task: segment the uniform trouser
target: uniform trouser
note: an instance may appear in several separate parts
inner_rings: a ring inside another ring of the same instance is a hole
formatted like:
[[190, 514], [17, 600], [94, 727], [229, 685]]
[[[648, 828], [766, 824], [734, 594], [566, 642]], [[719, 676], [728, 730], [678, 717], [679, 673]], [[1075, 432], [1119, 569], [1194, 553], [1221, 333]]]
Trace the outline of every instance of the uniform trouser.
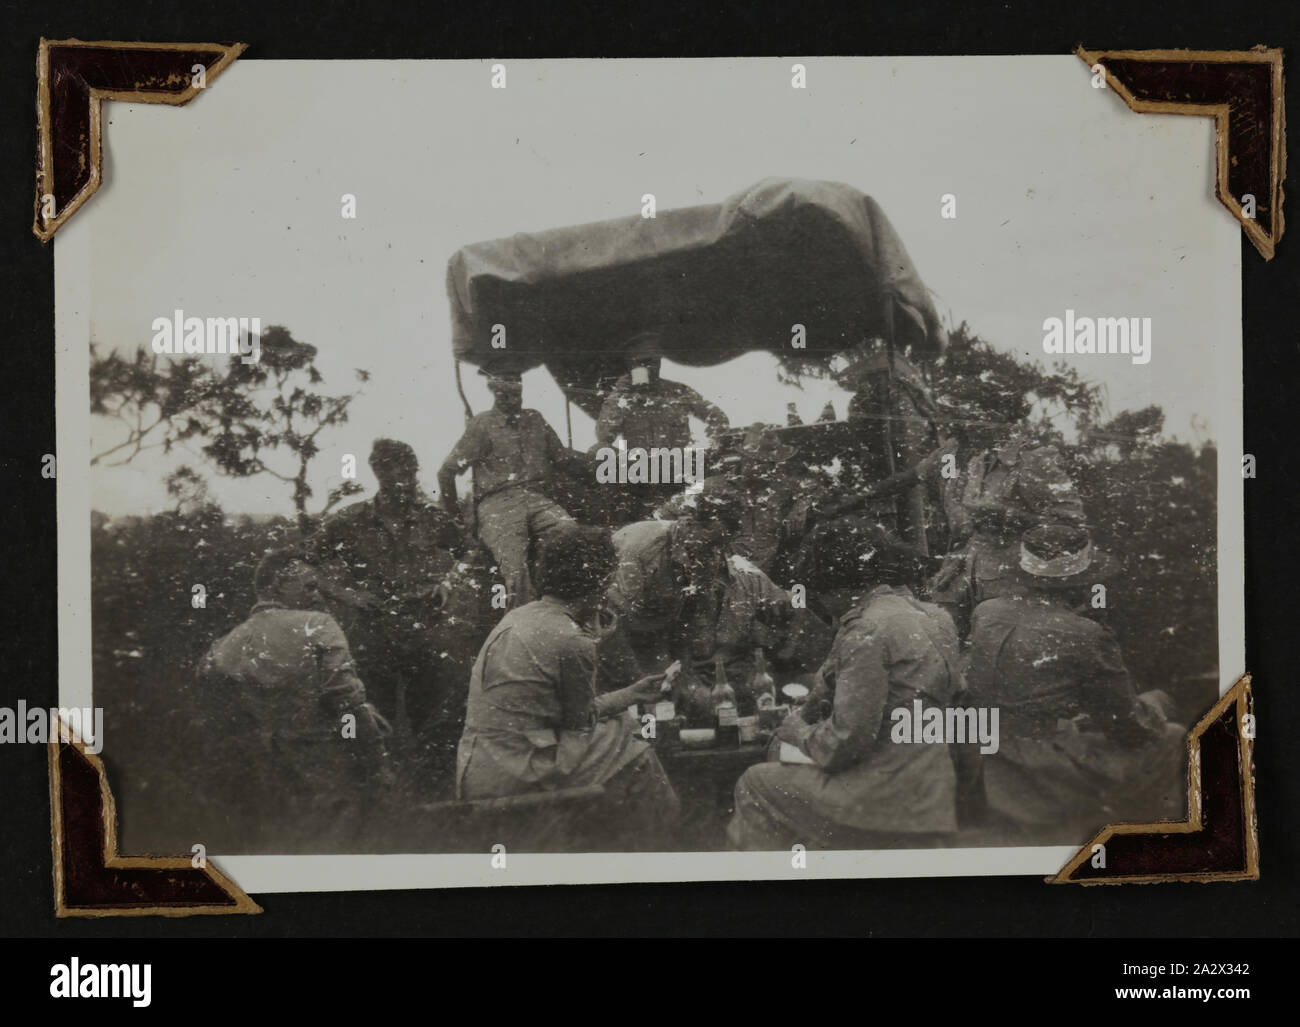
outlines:
[[480, 539], [491, 551], [505, 580], [509, 605], [514, 608], [536, 599], [529, 572], [528, 561], [530, 542], [574, 521], [560, 506], [539, 493], [518, 487], [489, 495], [478, 501], [477, 512]]
[[534, 841], [539, 851], [662, 851], [669, 846], [680, 807], [679, 800], [654, 750], [649, 748], [603, 782], [604, 795], [590, 807], [547, 813], [533, 822]]
[[945, 845], [951, 836], [934, 832], [880, 832], [849, 828], [820, 815], [795, 789], [811, 768], [764, 762], [748, 769], [737, 784], [736, 809], [727, 831], [728, 841], [737, 849], [751, 851], [789, 851], [795, 843], [809, 848], [869, 850], [934, 848]]
[[[492, 837], [510, 850], [543, 852], [662, 851], [668, 847], [680, 807], [676, 794], [653, 748], [648, 747], [602, 781], [590, 775], [561, 783], [568, 788], [600, 783], [603, 795], [578, 802], [478, 814], [480, 827], [491, 824]], [[471, 760], [461, 781], [460, 795], [473, 798], [482, 786]], [[521, 795], [542, 791], [534, 785], [524, 785], [512, 794]], [[477, 798], [485, 799], [501, 789], [490, 787]]]
[[355, 658], [368, 698], [393, 727], [405, 736], [417, 732], [441, 706], [452, 683], [445, 680], [438, 640], [428, 625], [414, 629], [409, 622], [396, 617], [368, 616], [357, 620], [349, 629], [349, 639], [355, 651]]
[[447, 625], [438, 626], [436, 611], [412, 624], [412, 617], [376, 616], [359, 617], [347, 631], [353, 645], [358, 670], [366, 689], [367, 697], [392, 726], [395, 736], [388, 741], [404, 779], [413, 774], [431, 787], [449, 787], [454, 771], [456, 746], [463, 724], [468, 672], [457, 660], [445, 658], [448, 634], [455, 629]]
[[654, 750], [649, 749], [615, 774], [605, 785], [606, 798], [612, 809], [610, 821], [604, 828], [602, 841], [619, 851], [662, 851], [679, 812], [679, 800]]
[[[817, 798], [826, 776], [820, 768], [804, 765], [790, 765], [771, 761], [752, 766], [740, 777], [735, 789], [735, 810], [727, 829], [728, 840], [734, 848], [747, 851], [788, 851], [795, 843], [816, 849], [910, 849], [939, 847], [946, 843], [950, 835], [939, 832], [905, 831], [874, 831], [843, 824], [822, 812]], [[774, 741], [769, 758], [779, 749]]]

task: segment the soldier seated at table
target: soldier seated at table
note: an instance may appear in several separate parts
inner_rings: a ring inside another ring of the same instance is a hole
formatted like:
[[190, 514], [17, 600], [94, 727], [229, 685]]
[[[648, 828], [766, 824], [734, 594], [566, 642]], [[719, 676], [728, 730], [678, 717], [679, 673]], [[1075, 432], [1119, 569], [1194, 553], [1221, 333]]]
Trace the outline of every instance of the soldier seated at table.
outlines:
[[1136, 694], [1114, 633], [1082, 614], [1095, 583], [1108, 581], [1115, 561], [1094, 547], [1086, 530], [1066, 525], [1047, 525], [1024, 533], [1017, 570], [1023, 592], [987, 600], [976, 608], [972, 621], [967, 677], [973, 704], [1000, 709], [1000, 749], [980, 759], [988, 827], [1002, 844], [1079, 844], [1107, 822], [1179, 816], [1185, 791], [1185, 731], [1167, 724], [1158, 704]]
[[691, 516], [672, 521], [642, 521], [620, 528], [612, 537], [620, 561], [607, 591], [606, 606], [618, 622], [602, 645], [602, 657], [613, 681], [660, 669], [676, 659], [684, 665], [678, 692], [712, 684], [716, 661], [721, 659], [739, 700], [752, 671], [754, 649], [778, 650], [787, 639], [794, 614], [790, 594], [773, 583], [758, 567], [729, 549], [736, 523], [728, 499], [718, 491], [705, 491]]
[[[203, 711], [204, 781], [214, 783], [228, 803], [228, 819], [202, 840], [234, 852], [348, 852], [361, 841], [368, 816], [390, 783], [385, 744], [389, 726], [368, 701], [341, 627], [322, 607], [316, 570], [290, 548], [269, 553], [255, 570], [257, 601], [248, 618], [211, 646], [198, 671], [199, 704]], [[225, 844], [215, 840], [219, 831], [234, 832]]]
[[[602, 816], [549, 825], [549, 837], [560, 837], [570, 848], [600, 829], [624, 848], [655, 847], [674, 818], [678, 802], [652, 747], [633, 733], [621, 715], [633, 703], [654, 701], [661, 695], [662, 675], [647, 676], [619, 689], [597, 694], [597, 639], [591, 627], [599, 610], [606, 581], [617, 560], [607, 532], [600, 528], [571, 526], [544, 538], [538, 567], [541, 598], [508, 612], [483, 644], [471, 678], [466, 720], [458, 755], [457, 797], [472, 800], [603, 785]], [[511, 838], [500, 840], [513, 849]]]
[[[778, 727], [768, 762], [749, 768], [735, 786], [735, 811], [727, 832], [734, 847], [749, 850], [787, 850], [796, 843], [812, 848], [919, 848], [943, 844], [956, 829], [957, 775], [949, 746], [940, 742], [901, 744], [893, 739], [895, 709], [913, 710], [916, 699], [929, 709], [951, 705], [963, 688], [958, 641], [950, 617], [934, 604], [918, 601], [910, 588], [930, 562], [879, 528], [863, 540], [854, 574], [856, 596], [845, 596], [836, 579], [814, 581], [832, 608], [847, 608], [811, 696]], [[806, 763], [776, 762], [782, 741], [792, 747]]]

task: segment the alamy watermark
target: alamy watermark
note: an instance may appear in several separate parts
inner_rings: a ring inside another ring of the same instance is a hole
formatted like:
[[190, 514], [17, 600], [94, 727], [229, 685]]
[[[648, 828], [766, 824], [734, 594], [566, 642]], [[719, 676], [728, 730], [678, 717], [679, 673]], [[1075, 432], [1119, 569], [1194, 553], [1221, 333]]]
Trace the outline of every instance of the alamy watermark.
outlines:
[[154, 353], [176, 355], [239, 354], [243, 364], [257, 364], [260, 358], [261, 317], [186, 317], [182, 309], [174, 309], [172, 317], [156, 317], [150, 327], [154, 334], [150, 344]]
[[0, 707], [0, 743], [26, 744], [43, 744], [58, 739], [60, 720], [66, 726], [73, 741], [82, 743], [89, 753], [98, 754], [103, 748], [103, 709], [99, 707], [89, 708], [69, 707], [33, 707], [29, 709], [25, 700], [19, 700], [16, 708]]
[[897, 707], [891, 713], [891, 740], [898, 744], [980, 744], [980, 753], [986, 755], [996, 754], [999, 749], [999, 708], [971, 707], [925, 707], [920, 699], [915, 699], [910, 707]]
[[1055, 355], [1078, 354], [1129, 354], [1133, 364], [1145, 365], [1151, 360], [1151, 317], [1077, 317], [1072, 309], [1066, 309], [1065, 318], [1049, 317], [1043, 321], [1043, 349], [1045, 353]]
[[705, 470], [705, 449], [700, 447], [670, 448], [629, 448], [620, 445], [602, 447], [596, 451], [596, 482], [603, 484], [684, 484], [695, 486], [703, 482]]
[[50, 968], [50, 996], [56, 998], [129, 998], [134, 1007], [148, 1007], [151, 1002], [151, 964], [111, 964], [81, 963], [77, 957], [72, 957], [68, 963], [57, 963]]

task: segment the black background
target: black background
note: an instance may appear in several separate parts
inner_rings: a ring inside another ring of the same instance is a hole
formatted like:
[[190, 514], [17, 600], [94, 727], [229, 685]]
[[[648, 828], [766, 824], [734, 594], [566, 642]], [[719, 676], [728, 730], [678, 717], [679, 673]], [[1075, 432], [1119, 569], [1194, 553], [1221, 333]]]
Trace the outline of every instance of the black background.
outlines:
[[[1255, 676], [1258, 798], [1263, 877], [1254, 883], [1083, 888], [1046, 886], [1038, 877], [568, 887], [256, 896], [266, 913], [251, 917], [56, 920], [53, 914], [46, 757], [42, 746], [0, 745], [0, 935], [56, 938], [515, 935], [772, 935], [1180, 937], [1293, 936], [1297, 927], [1297, 697], [1290, 659], [1296, 639], [1297, 503], [1300, 487], [1295, 391], [1300, 366], [1300, 336], [1294, 327], [1300, 281], [1300, 227], [1266, 264], [1242, 235], [1247, 450], [1258, 458], [1258, 479], [1247, 482], [1248, 666]], [[54, 451], [54, 327], [53, 248], [32, 235], [35, 137], [35, 62], [39, 37], [93, 40], [242, 41], [251, 44], [242, 59], [654, 57], [1067, 53], [1080, 43], [1090, 47], [1243, 49], [1259, 43], [1293, 49], [1300, 39], [1295, 5], [1089, 3], [1086, 10], [1042, 4], [947, 5], [916, 1], [897, 6], [805, 2], [786, 6], [646, 3], [625, 8], [596, 4], [510, 6], [472, 3], [276, 5], [242, 0], [213, 6], [169, 3], [30, 5], [4, 13], [0, 251], [4, 259], [3, 402], [0, 406], [0, 499], [5, 515], [0, 704], [52, 705], [56, 698], [55, 483], [40, 476], [42, 454]], [[1228, 960], [1230, 947], [1220, 943], [1197, 950], [1202, 958]], [[1299, 111], [1294, 78], [1287, 89], [1292, 110]], [[1115, 225], [1116, 246], [1125, 246], [1124, 225]], [[95, 217], [93, 198], [77, 217]], [[418, 122], [393, 131], [422, 131]]]

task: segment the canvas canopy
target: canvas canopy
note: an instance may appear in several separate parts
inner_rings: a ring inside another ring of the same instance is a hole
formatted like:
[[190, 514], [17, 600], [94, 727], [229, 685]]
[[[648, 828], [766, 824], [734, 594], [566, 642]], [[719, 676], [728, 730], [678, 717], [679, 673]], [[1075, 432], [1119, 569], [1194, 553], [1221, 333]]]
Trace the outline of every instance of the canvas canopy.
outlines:
[[[787, 355], [829, 357], [862, 340], [892, 333], [896, 346], [924, 359], [941, 353], [947, 340], [926, 288], [893, 228], [874, 199], [841, 183], [768, 178], [718, 204], [662, 211], [653, 219], [636, 216], [471, 244], [452, 255], [447, 274], [455, 357], [475, 365], [524, 370], [544, 364], [574, 401], [594, 415], [598, 407], [596, 383], [625, 372], [624, 345], [631, 336], [649, 330], [660, 331], [665, 358], [684, 365], [711, 366], [756, 349]], [[793, 350], [794, 325], [804, 326], [806, 349]]]

